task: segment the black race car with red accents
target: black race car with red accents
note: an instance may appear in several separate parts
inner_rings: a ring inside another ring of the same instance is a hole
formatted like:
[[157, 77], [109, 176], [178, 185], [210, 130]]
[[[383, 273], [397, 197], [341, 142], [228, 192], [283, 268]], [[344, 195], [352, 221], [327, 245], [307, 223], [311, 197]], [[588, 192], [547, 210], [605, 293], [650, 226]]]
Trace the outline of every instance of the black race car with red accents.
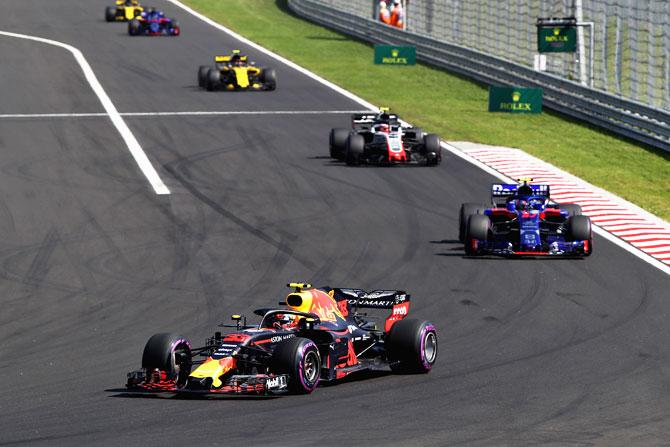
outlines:
[[430, 166], [435, 166], [441, 163], [441, 150], [439, 137], [434, 134], [425, 134], [422, 129], [405, 125], [395, 114], [389, 113], [387, 108], [381, 108], [379, 113], [353, 114], [352, 119], [352, 129], [332, 128], [329, 139], [330, 157], [337, 160], [346, 162], [350, 166], [362, 164], [387, 165], [396, 165], [419, 164]]
[[[403, 291], [391, 290], [366, 291], [348, 288], [313, 287], [309, 284], [292, 283], [288, 286], [294, 289], [277, 308], [257, 309], [254, 313], [262, 318], [258, 325], [249, 325], [245, 316], [233, 315], [234, 324], [220, 325], [235, 328], [228, 334], [217, 332], [200, 347], [194, 347], [189, 340], [176, 334], [162, 333], [152, 336], [145, 346], [142, 358], [142, 369], [128, 373], [127, 390], [140, 393], [237, 394], [266, 395], [292, 393], [299, 394], [311, 393], [320, 382], [336, 381], [356, 372], [367, 370], [390, 370], [395, 372], [426, 373], [433, 367], [437, 356], [437, 336], [435, 326], [430, 322], [407, 318], [410, 305], [410, 295]], [[359, 309], [388, 309], [391, 313], [382, 321], [377, 321]]]

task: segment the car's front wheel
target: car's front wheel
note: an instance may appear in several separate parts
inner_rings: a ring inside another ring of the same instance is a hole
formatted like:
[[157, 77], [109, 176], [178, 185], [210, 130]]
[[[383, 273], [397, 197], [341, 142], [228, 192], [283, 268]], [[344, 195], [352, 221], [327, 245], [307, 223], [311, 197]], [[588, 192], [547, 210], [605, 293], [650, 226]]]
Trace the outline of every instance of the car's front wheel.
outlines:
[[317, 386], [320, 378], [321, 366], [321, 358], [317, 347], [315, 343], [308, 339], [300, 337], [294, 337], [280, 343], [275, 349], [273, 359], [275, 372], [279, 374], [288, 374], [289, 378], [288, 385], [290, 392], [297, 394], [310, 394]]
[[140, 30], [141, 26], [139, 21], [137, 19], [133, 19], [129, 22], [128, 27], [128, 32], [131, 36], [135, 36], [140, 34]]
[[144, 349], [142, 359], [142, 367], [147, 371], [147, 375], [151, 377], [153, 371], [157, 370], [165, 372], [168, 378], [176, 380], [177, 386], [183, 386], [186, 382], [191, 371], [192, 361], [190, 342], [186, 338], [176, 334], [170, 333], [160, 333], [152, 336], [147, 342]]
[[215, 68], [211, 68], [208, 70], [206, 87], [208, 91], [213, 91], [220, 87], [221, 80], [221, 76], [219, 70]]
[[107, 22], [111, 22], [115, 20], [116, 16], [116, 8], [114, 7], [106, 7], [105, 12], [105, 18]]

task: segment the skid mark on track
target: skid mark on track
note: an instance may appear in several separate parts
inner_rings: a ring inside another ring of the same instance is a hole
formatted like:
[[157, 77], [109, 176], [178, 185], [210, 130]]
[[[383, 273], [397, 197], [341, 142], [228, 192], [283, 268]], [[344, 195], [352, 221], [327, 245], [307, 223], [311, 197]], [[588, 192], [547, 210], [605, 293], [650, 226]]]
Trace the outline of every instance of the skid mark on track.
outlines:
[[59, 236], [56, 228], [52, 227], [47, 233], [43, 241], [40, 245], [27, 272], [23, 279], [24, 283], [36, 288], [40, 288], [49, 271], [49, 261], [59, 241]]
[[293, 250], [289, 244], [282, 240], [277, 240], [262, 230], [256, 227], [225, 208], [221, 205], [200, 191], [176, 169], [175, 169], [171, 163], [163, 166], [185, 189], [201, 202], [245, 231], [282, 252], [295, 259], [310, 270], [314, 270], [315, 266], [310, 260], [294, 254]]

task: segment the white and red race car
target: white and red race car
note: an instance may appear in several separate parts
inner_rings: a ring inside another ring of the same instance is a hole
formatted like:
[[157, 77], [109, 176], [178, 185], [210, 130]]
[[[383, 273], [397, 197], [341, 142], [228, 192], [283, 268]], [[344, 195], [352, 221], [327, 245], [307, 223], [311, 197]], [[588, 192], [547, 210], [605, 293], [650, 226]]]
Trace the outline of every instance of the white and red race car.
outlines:
[[352, 119], [352, 129], [333, 128], [330, 133], [330, 157], [337, 160], [345, 161], [347, 165], [372, 164], [381, 165], [408, 164], [421, 164], [429, 166], [437, 166], [441, 161], [440, 138], [434, 134], [425, 134], [420, 128], [404, 126], [395, 114], [389, 114], [387, 109], [382, 108], [378, 114], [353, 114]]

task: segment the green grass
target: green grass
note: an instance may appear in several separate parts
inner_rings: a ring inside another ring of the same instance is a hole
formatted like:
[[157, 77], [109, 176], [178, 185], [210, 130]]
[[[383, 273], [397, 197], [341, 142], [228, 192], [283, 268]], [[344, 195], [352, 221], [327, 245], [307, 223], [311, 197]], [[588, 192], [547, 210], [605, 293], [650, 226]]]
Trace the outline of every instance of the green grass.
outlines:
[[670, 220], [670, 153], [642, 147], [599, 130], [548, 112], [537, 115], [513, 115], [487, 112], [488, 91], [486, 87], [435, 68], [420, 64], [414, 67], [376, 66], [372, 64], [373, 54], [371, 46], [303, 20], [291, 14], [286, 7], [286, 0], [185, 0], [187, 4], [263, 46], [287, 58], [375, 104], [388, 106], [406, 120], [451, 141], [467, 141], [519, 148], [586, 180], [633, 202], [666, 220]]

